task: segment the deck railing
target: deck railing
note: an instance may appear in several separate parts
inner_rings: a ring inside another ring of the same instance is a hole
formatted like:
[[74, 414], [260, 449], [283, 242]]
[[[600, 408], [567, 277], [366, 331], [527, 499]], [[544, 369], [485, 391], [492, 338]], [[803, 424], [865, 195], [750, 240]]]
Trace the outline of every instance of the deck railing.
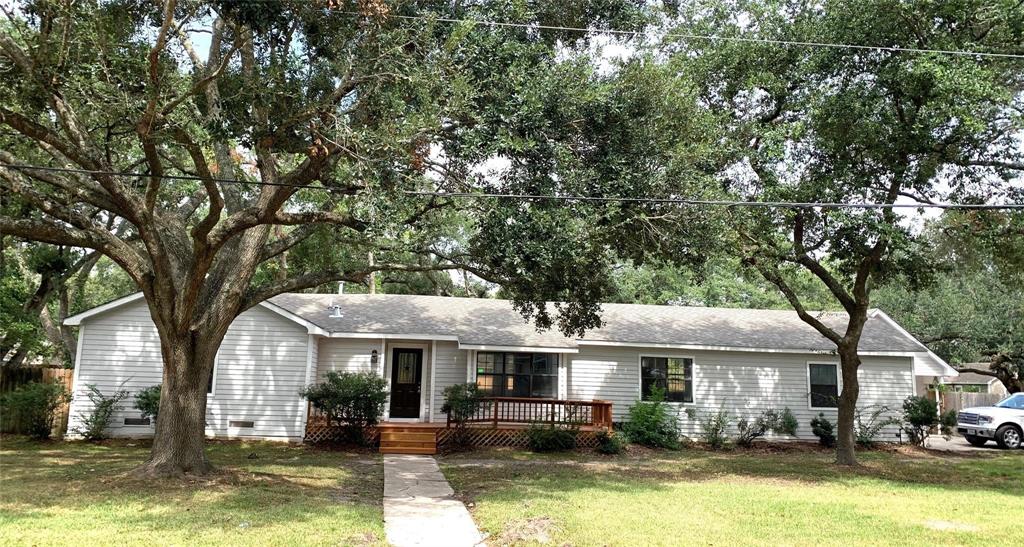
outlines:
[[[475, 412], [466, 422], [471, 423], [491, 423], [495, 428], [500, 423], [545, 423], [555, 425], [582, 426], [600, 427], [610, 430], [612, 426], [612, 402], [599, 400], [590, 401], [545, 399], [510, 397], [487, 397], [482, 399]], [[447, 419], [447, 427], [454, 425], [450, 412]]]

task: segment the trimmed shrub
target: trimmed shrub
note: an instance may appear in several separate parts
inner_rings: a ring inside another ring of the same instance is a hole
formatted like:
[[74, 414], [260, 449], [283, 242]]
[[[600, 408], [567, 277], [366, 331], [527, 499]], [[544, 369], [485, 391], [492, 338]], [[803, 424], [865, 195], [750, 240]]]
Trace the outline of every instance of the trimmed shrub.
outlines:
[[158, 414], [161, 390], [161, 385], [159, 384], [143, 389], [136, 394], [134, 407], [141, 412], [141, 418], [150, 418], [155, 423]]
[[612, 455], [621, 453], [624, 450], [625, 444], [620, 435], [616, 434], [615, 432], [599, 431], [596, 435], [598, 442], [597, 451], [602, 454]]
[[880, 431], [888, 425], [899, 424], [899, 420], [892, 417], [884, 416], [892, 410], [887, 406], [883, 405], [878, 406], [874, 405], [855, 409], [855, 440], [857, 444], [865, 448], [873, 446]]
[[724, 448], [728, 442], [728, 438], [726, 433], [731, 421], [731, 415], [723, 409], [713, 412], [708, 411], [704, 412], [699, 412], [695, 409], [689, 407], [686, 411], [687, 416], [698, 423], [700, 430], [699, 439], [710, 448], [717, 450]]
[[327, 373], [324, 381], [318, 384], [311, 385], [300, 391], [300, 396], [308, 399], [313, 406], [325, 414], [330, 424], [341, 428], [346, 439], [361, 444], [368, 444], [366, 429], [377, 424], [383, 412], [387, 396], [387, 381], [373, 373], [340, 373], [331, 371]]
[[903, 430], [907, 432], [910, 443], [916, 446], [922, 446], [930, 434], [931, 429], [939, 424], [938, 406], [936, 402], [921, 396], [909, 396], [903, 402]]
[[87, 384], [88, 391], [87, 395], [92, 404], [92, 410], [79, 414], [81, 425], [75, 428], [75, 432], [83, 436], [86, 440], [95, 441], [106, 438], [105, 431], [114, 413], [123, 408], [120, 404], [130, 393], [123, 389], [119, 389], [109, 396], [104, 395], [94, 384]]
[[823, 413], [819, 413], [819, 415], [811, 420], [810, 424], [813, 434], [818, 437], [818, 441], [820, 445], [829, 448], [835, 447], [836, 441], [833, 424], [827, 419]]
[[576, 438], [577, 432], [576, 428], [558, 427], [549, 424], [535, 423], [530, 425], [526, 432], [528, 439], [529, 448], [535, 452], [551, 452], [571, 450], [576, 447]]
[[955, 432], [957, 424], [957, 412], [954, 410], [949, 410], [941, 415], [940, 420], [940, 430], [942, 435], [948, 440]]
[[795, 417], [787, 407], [782, 413], [771, 409], [766, 410], [751, 423], [745, 417], [736, 422], [739, 433], [735, 444], [744, 447], [750, 447], [756, 439], [762, 437], [769, 431], [781, 434], [795, 435], [798, 426]]
[[468, 420], [476, 413], [482, 397], [478, 392], [476, 384], [472, 383], [450, 385], [444, 389], [444, 402], [441, 408], [442, 412], [447, 413], [455, 427], [449, 442], [458, 447], [468, 447], [470, 441], [466, 425]]
[[60, 382], [30, 382], [4, 395], [0, 400], [0, 407], [5, 415], [13, 416], [22, 425], [25, 434], [35, 439], [45, 439], [50, 438], [57, 410], [70, 399], [69, 394]]
[[652, 391], [651, 400], [638, 402], [629, 408], [627, 421], [623, 425], [623, 432], [632, 443], [655, 448], [678, 449], [680, 433], [676, 417], [671, 411], [670, 406], [664, 402], [664, 391], [656, 388]]

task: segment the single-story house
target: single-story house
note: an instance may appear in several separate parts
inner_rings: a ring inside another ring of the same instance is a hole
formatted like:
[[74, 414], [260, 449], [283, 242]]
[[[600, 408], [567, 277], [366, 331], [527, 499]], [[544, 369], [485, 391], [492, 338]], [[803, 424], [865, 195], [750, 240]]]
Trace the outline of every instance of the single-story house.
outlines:
[[[941, 383], [949, 386], [948, 390], [953, 392], [974, 393], [981, 393], [992, 394], [1000, 397], [1004, 397], [1008, 395], [1008, 391], [999, 379], [995, 377], [971, 372], [960, 372], [958, 377], [947, 377], [942, 379]], [[984, 370], [989, 368], [989, 363], [971, 363], [964, 366]]]
[[[472, 382], [490, 396], [526, 399], [609, 402], [613, 421], [624, 421], [631, 405], [649, 396], [654, 385], [664, 387], [669, 405], [678, 410], [683, 434], [695, 437], [699, 428], [682, 410], [728, 410], [735, 419], [754, 416], [766, 409], [790, 409], [799, 420], [798, 439], [814, 439], [808, 422], [821, 412], [835, 421], [835, 400], [841, 381], [833, 345], [790, 311], [617, 304], [603, 305], [603, 325], [576, 339], [554, 331], [537, 331], [504, 300], [400, 295], [283, 294], [240, 314], [229, 330], [219, 352], [209, 390], [207, 434], [211, 436], [303, 441], [310, 410], [298, 393], [302, 387], [322, 379], [328, 371], [370, 371], [389, 380], [385, 422], [444, 424], [443, 391], [452, 384]], [[108, 394], [122, 387], [133, 393], [161, 382], [161, 353], [157, 334], [141, 294], [133, 294], [66, 319], [66, 324], [80, 326], [69, 431], [79, 423], [79, 414], [90, 409], [86, 386], [91, 384]], [[888, 405], [895, 415], [905, 398], [918, 392], [919, 380], [958, 373], [882, 312], [872, 311], [861, 342], [861, 405]], [[111, 421], [111, 436], [146, 436], [154, 427], [142, 419], [129, 398]], [[837, 328], [846, 323], [843, 313], [825, 312], [818, 317]], [[882, 434], [895, 439], [892, 427]]]

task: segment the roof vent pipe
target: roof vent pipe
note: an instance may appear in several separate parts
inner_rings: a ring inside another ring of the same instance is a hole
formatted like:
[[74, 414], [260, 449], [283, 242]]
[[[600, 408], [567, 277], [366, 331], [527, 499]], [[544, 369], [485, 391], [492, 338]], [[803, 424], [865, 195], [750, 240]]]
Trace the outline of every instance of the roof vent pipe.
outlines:
[[343, 317], [341, 310], [341, 306], [337, 304], [331, 304], [328, 309], [332, 312], [330, 313], [329, 318], [335, 318], [339, 319]]

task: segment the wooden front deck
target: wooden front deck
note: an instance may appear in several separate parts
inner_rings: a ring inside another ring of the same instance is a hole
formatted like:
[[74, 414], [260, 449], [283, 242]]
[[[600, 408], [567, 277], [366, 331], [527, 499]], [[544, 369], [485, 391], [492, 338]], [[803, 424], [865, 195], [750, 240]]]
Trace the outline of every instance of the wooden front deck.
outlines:
[[[493, 397], [483, 399], [477, 411], [467, 422], [469, 442], [475, 446], [512, 447], [524, 447], [528, 445], [527, 429], [534, 424], [569, 427], [577, 430], [577, 446], [591, 448], [597, 446], [597, 432], [612, 430], [612, 410], [610, 402]], [[453, 437], [454, 425], [449, 417], [448, 423], [401, 422], [387, 421], [377, 424], [370, 437], [379, 440], [380, 453], [405, 454], [436, 454], [439, 447]], [[308, 416], [306, 430], [306, 441], [316, 443], [336, 438], [337, 430], [331, 426], [323, 414], [311, 407]]]

